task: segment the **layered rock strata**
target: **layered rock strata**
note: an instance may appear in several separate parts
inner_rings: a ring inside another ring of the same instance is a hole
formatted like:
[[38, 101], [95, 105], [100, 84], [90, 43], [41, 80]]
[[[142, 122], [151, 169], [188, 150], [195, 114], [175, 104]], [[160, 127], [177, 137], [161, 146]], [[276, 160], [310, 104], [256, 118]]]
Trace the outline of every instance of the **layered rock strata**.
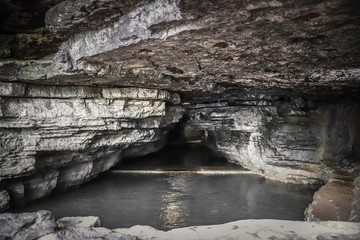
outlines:
[[20, 83], [1, 83], [0, 88], [1, 101], [0, 122], [0, 144], [1, 148], [0, 163], [0, 173], [1, 187], [9, 193], [11, 202], [15, 204], [22, 204], [28, 201], [45, 196], [54, 190], [63, 190], [80, 184], [94, 177], [118, 163], [123, 155], [130, 155], [125, 151], [136, 147], [137, 155], [146, 154], [162, 147], [168, 130], [182, 117], [182, 107], [169, 106], [179, 102], [178, 94], [172, 95], [165, 91], [157, 90], [133, 88], [106, 88], [59, 86], [39, 86]]
[[[359, 105], [360, 73], [359, 34], [360, 24], [359, 3], [355, 1], [333, 0], [297, 1], [293, 0], [271, 1], [234, 0], [216, 1], [169, 0], [99, 1], [89, 0], [59, 1], [38, 0], [40, 5], [2, 3], [1, 19], [10, 24], [0, 27], [0, 102], [0, 148], [0, 206], [8, 207], [8, 199], [19, 204], [81, 183], [110, 168], [123, 157], [135, 156], [151, 152], [159, 148], [168, 128], [182, 116], [182, 109], [167, 105], [180, 102], [163, 90], [181, 93], [184, 105], [188, 106], [189, 123], [196, 129], [195, 140], [204, 139], [230, 160], [267, 176], [289, 182], [311, 183], [330, 182], [326, 175], [326, 168], [332, 164], [354, 170], [353, 163], [359, 160]], [[43, 28], [38, 20], [45, 15]], [[14, 19], [20, 19], [20, 23], [14, 25]], [[141, 88], [153, 88], [162, 90], [146, 90]], [[203, 129], [203, 136], [199, 136], [199, 129]]]
[[343, 159], [347, 159], [350, 168], [359, 155], [360, 146], [358, 140], [360, 136], [360, 129], [358, 123], [360, 116], [360, 108], [356, 102], [321, 103], [299, 97], [294, 97], [287, 100], [266, 98], [266, 94], [260, 99], [253, 99], [249, 96], [233, 105], [229, 105], [227, 102], [210, 104], [198, 104], [189, 108], [190, 123], [198, 126], [204, 130], [209, 137], [207, 144], [214, 146], [217, 150], [225, 155], [229, 161], [237, 163], [254, 171], [279, 180], [291, 182], [318, 184], [325, 180], [323, 165], [334, 163], [339, 164]]
[[96, 217], [68, 217], [60, 219], [56, 221], [50, 212], [46, 211], [41, 211], [34, 213], [13, 214], [7, 213], [0, 215], [0, 239], [26, 239], [30, 240], [37, 239], [47, 240], [52, 239], [56, 240], [69, 239], [79, 240], [96, 239], [132, 240], [139, 239], [198, 239], [285, 239], [346, 239], [353, 240], [358, 239], [360, 232], [360, 223], [355, 223], [326, 221], [328, 222], [306, 222], [274, 220], [245, 220], [227, 223], [222, 225], [196, 226], [171, 230], [167, 232], [157, 230], [148, 226], [137, 226], [127, 229], [114, 229], [112, 230], [100, 227], [100, 220]]
[[[151, 87], [189, 92], [194, 91], [222, 94], [232, 88], [238, 89], [247, 86], [268, 89], [274, 87], [294, 89], [310, 92], [317, 87], [334, 88], [338, 89], [344, 87], [358, 88], [360, 75], [358, 47], [359, 31], [359, 16], [358, 5], [355, 1], [337, 0], [302, 2], [291, 0], [253, 3], [247, 0], [239, 1], [229, 0], [218, 2], [204, 0], [200, 3], [186, 0], [131, 1], [130, 5], [116, 1], [97, 2], [77, 0], [63, 2], [48, 11], [46, 20], [48, 30], [67, 32], [70, 36], [54, 55], [42, 60], [17, 61], [11, 58], [0, 64], [0, 79], [30, 81], [54, 77], [51, 81], [67, 81], [69, 75], [88, 80], [93, 84]], [[108, 19], [101, 16], [107, 12], [115, 12]]]

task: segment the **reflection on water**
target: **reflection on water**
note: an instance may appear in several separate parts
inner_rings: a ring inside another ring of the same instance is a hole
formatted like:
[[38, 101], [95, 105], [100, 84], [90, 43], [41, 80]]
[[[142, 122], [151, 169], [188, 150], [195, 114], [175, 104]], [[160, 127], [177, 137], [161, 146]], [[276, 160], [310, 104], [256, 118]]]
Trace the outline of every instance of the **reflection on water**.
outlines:
[[15, 212], [34, 211], [42, 209], [47, 209], [53, 212], [56, 218], [67, 216], [85, 216], [90, 215], [99, 216], [104, 227], [113, 228], [120, 228], [138, 225], [147, 225], [164, 230], [187, 226], [219, 224], [242, 219], [269, 219], [304, 220], [303, 212], [312, 199], [313, 192], [317, 189], [311, 186], [291, 185], [265, 179], [256, 175], [236, 174], [224, 175], [181, 174], [133, 174], [109, 173], [96, 180], [75, 189], [41, 200], [21, 209], [14, 210]]
[[188, 179], [186, 173], [181, 175], [177, 175], [169, 176], [166, 180], [169, 184], [169, 189], [165, 191], [161, 192], [161, 199], [163, 206], [161, 209], [162, 211], [160, 216], [162, 223], [162, 229], [170, 229], [180, 227], [186, 225], [186, 220], [189, 215], [189, 198], [187, 194], [189, 191]]

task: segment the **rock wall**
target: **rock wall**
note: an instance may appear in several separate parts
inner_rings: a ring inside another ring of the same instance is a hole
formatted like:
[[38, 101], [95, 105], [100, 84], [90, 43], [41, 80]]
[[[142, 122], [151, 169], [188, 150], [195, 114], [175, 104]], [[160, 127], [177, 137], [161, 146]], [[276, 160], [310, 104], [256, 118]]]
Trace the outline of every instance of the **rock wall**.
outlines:
[[358, 123], [360, 119], [360, 109], [358, 103], [350, 101], [338, 101], [316, 102], [299, 97], [294, 97], [287, 100], [280, 98], [272, 100], [263, 96], [262, 99], [251, 98], [233, 103], [198, 104], [189, 108], [190, 122], [206, 130], [209, 136], [207, 144], [214, 146], [217, 150], [225, 155], [229, 160], [269, 177], [290, 182], [318, 184], [328, 180], [324, 176], [324, 166], [331, 164], [346, 166], [350, 169], [354, 169], [354, 165], [358, 160], [360, 153], [359, 139], [360, 135], [360, 128]]
[[132, 88], [107, 88], [63, 86], [40, 86], [21, 83], [0, 83], [1, 104], [0, 117], [0, 171], [1, 205], [6, 206], [10, 195], [10, 202], [14, 204], [23, 204], [28, 201], [43, 197], [54, 191], [64, 190], [78, 185], [109, 169], [120, 161], [123, 155], [130, 155], [126, 149], [137, 149], [137, 155], [146, 154], [162, 147], [168, 130], [182, 117], [183, 112], [181, 107], [173, 106], [180, 101], [177, 94], [172, 95], [165, 91], [148, 89]]

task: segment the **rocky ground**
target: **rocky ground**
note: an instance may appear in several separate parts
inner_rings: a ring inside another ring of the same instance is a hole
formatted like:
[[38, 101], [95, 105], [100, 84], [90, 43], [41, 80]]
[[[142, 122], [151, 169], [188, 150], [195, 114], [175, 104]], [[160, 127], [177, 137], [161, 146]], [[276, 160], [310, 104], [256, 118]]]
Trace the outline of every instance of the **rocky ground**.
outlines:
[[66, 217], [56, 221], [50, 212], [46, 211], [40, 211], [33, 213], [14, 214], [6, 213], [0, 215], [0, 239], [22, 239], [31, 240], [36, 239], [47, 240], [74, 239], [72, 240], [101, 239], [125, 240], [146, 239], [192, 239], [196, 240], [205, 239], [222, 239], [226, 240], [235, 239], [338, 239], [356, 240], [360, 234], [360, 223], [338, 222], [327, 221], [325, 222], [307, 222], [276, 220], [245, 220], [227, 223], [222, 225], [196, 226], [185, 228], [171, 230], [167, 232], [160, 231], [147, 226], [137, 226], [127, 229], [114, 229], [112, 230], [100, 227], [100, 220], [96, 217]]

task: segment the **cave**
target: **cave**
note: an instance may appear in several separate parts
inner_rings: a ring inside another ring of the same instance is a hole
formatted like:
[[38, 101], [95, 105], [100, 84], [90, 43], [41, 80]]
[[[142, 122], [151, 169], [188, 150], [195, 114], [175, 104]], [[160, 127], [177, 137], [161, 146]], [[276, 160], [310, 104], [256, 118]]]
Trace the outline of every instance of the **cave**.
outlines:
[[211, 0], [30, 0], [0, 0], [0, 239], [182, 239], [183, 233], [191, 239], [283, 238], [288, 239], [357, 239], [360, 233], [360, 6], [356, 0], [319, 0], [311, 1], [277, 0], [268, 1], [232, 0], [217, 1]]
[[118, 172], [121, 170], [148, 171], [164, 171], [166, 172], [177, 171], [191, 172], [205, 170], [217, 171], [246, 170], [238, 164], [229, 162], [225, 156], [214, 148], [215, 144], [213, 136], [209, 135], [208, 131], [200, 128], [200, 126], [191, 123], [189, 116], [185, 114], [174, 127], [170, 129], [165, 139], [165, 145], [159, 150], [144, 156], [135, 157], [132, 153], [125, 157], [115, 168]]

